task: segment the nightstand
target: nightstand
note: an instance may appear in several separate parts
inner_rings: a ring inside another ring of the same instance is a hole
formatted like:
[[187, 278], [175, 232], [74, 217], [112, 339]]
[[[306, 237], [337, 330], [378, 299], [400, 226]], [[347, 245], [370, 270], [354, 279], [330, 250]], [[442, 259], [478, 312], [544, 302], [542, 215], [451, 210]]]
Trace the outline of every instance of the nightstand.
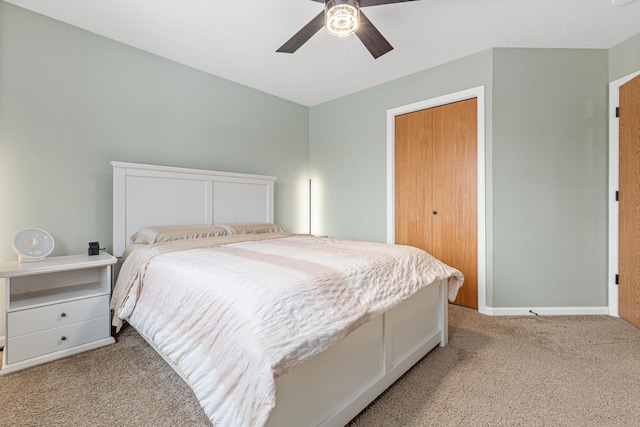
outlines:
[[118, 259], [104, 252], [95, 256], [81, 255], [52, 257], [36, 262], [0, 262], [0, 277], [5, 279], [5, 292], [6, 340], [3, 355], [3, 363], [0, 376], [67, 356], [114, 343], [114, 339], [111, 335], [109, 304], [112, 280], [112, 268]]

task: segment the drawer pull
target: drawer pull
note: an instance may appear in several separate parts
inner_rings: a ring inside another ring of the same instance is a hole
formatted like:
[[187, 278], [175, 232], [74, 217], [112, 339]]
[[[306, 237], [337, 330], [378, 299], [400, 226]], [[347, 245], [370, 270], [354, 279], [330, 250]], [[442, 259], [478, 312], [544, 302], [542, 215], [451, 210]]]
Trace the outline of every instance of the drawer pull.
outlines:
[[64, 318], [68, 315], [67, 314], [63, 312], [62, 314], [61, 312], [61, 317]]
[[66, 341], [67, 339], [67, 337], [66, 336], [62, 336], [61, 339], [62, 341]]

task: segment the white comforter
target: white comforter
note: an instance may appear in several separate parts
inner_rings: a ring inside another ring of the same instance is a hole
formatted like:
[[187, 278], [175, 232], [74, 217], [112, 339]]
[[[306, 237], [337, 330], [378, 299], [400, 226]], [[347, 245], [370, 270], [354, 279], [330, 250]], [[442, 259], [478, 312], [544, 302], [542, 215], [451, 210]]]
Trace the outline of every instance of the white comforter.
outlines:
[[275, 404], [275, 377], [285, 373], [301, 361], [320, 352], [375, 316], [379, 315], [434, 281], [449, 278], [449, 299], [453, 300], [462, 282], [462, 274], [419, 249], [404, 246], [346, 241], [305, 236], [275, 235], [265, 240], [228, 243], [218, 246], [215, 239], [200, 239], [205, 248], [183, 250], [186, 243], [178, 243], [176, 253], [165, 243], [160, 251], [148, 250], [138, 257], [134, 251], [122, 268], [134, 272], [119, 278], [112, 305], [116, 312], [114, 324], [127, 320], [158, 347], [183, 374], [213, 424], [217, 426], [263, 426]]

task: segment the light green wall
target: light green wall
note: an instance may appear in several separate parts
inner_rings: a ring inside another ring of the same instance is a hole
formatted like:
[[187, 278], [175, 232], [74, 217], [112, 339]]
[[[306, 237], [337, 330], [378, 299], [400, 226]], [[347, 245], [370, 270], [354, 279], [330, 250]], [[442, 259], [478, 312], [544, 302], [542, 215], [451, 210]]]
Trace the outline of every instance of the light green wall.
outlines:
[[0, 227], [0, 260], [16, 259], [10, 243], [15, 233], [24, 227], [39, 227], [51, 232], [56, 242], [55, 255], [86, 252], [87, 242], [97, 240], [109, 249], [112, 238], [112, 172], [109, 164], [111, 160], [271, 175], [277, 176], [275, 218], [283, 227], [299, 232], [307, 217], [300, 218], [297, 206], [306, 204], [305, 182], [308, 175], [308, 108], [195, 70], [176, 63], [5, 3], [0, 1], [0, 53], [0, 192], [2, 204]]
[[311, 108], [310, 119], [310, 172], [322, 188], [313, 195], [322, 222], [314, 232], [345, 238], [385, 241], [386, 235], [386, 110], [476, 86], [485, 85], [486, 107], [487, 303], [488, 307], [585, 307], [606, 305], [606, 204], [607, 118], [606, 114], [607, 50], [493, 49]]
[[[5, 3], [0, 3], [0, 260], [14, 260], [18, 258], [11, 247], [11, 241], [16, 232], [27, 227], [43, 228], [52, 234], [57, 244], [53, 255], [86, 253], [88, 241], [98, 241], [110, 251], [112, 244], [112, 160], [271, 175], [277, 176], [275, 220], [286, 229], [297, 232], [305, 229], [307, 200], [308, 154], [308, 108], [195, 70], [176, 63]], [[0, 316], [0, 336], [4, 335], [4, 316]]]
[[607, 302], [607, 106], [607, 50], [526, 49], [494, 49], [493, 192], [493, 307], [579, 307], [606, 306]]
[[[492, 50], [487, 50], [470, 56], [399, 79], [314, 107], [310, 108], [310, 171], [313, 183], [313, 205], [314, 217], [313, 232], [340, 238], [385, 242], [387, 231], [387, 110], [425, 100], [480, 86], [485, 87], [485, 140], [487, 195], [487, 278], [491, 279], [491, 200], [492, 90]], [[488, 288], [488, 302], [492, 296]]]
[[310, 108], [310, 169], [313, 182], [313, 211], [321, 210], [321, 221], [315, 222], [313, 232], [344, 238], [360, 240], [386, 241], [387, 165], [387, 110], [416, 102], [483, 85], [485, 86], [487, 109], [487, 139], [490, 146], [491, 126], [491, 51], [489, 50], [418, 73]]
[[609, 50], [609, 81], [614, 81], [633, 73], [640, 71], [640, 34], [639, 34], [615, 46]]

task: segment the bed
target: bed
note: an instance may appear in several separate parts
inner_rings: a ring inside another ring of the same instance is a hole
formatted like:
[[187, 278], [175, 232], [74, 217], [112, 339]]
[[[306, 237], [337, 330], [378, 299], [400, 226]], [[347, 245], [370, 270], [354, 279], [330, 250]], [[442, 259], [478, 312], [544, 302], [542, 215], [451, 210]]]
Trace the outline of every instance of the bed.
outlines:
[[112, 300], [116, 328], [126, 320], [167, 362], [192, 389], [214, 425], [321, 426], [343, 426], [434, 347], [447, 345], [447, 299], [453, 300], [462, 282], [462, 274], [418, 249], [377, 243], [357, 242], [287, 233], [274, 224], [274, 177], [112, 162], [114, 187], [113, 254], [123, 258]]

